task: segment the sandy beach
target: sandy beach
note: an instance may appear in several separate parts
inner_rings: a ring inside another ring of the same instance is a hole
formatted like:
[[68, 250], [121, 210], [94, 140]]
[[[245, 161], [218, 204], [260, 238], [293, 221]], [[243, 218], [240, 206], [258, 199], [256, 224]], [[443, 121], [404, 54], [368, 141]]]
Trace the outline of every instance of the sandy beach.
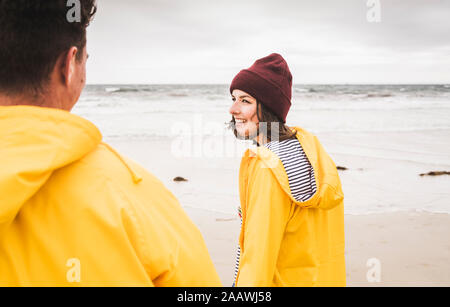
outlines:
[[[414, 132], [396, 133], [323, 134], [318, 137], [338, 165], [348, 167], [346, 171], [340, 171], [345, 197], [346, 265], [348, 286], [450, 286], [450, 213], [431, 213], [421, 209], [431, 208], [448, 209], [450, 202], [448, 191], [450, 176], [422, 177], [418, 174], [449, 168], [446, 153], [449, 145], [438, 141], [449, 137], [449, 131], [420, 134]], [[240, 156], [226, 157], [174, 157], [170, 140], [112, 140], [107, 141], [122, 153], [145, 167], [160, 179], [176, 196], [187, 213], [202, 232], [211, 255], [224, 285], [229, 287], [233, 281], [236, 249], [240, 226], [236, 211], [239, 204], [238, 185], [238, 172]], [[375, 257], [380, 266], [379, 282], [368, 282], [367, 275], [374, 264], [367, 261]], [[179, 176], [186, 178], [188, 182], [174, 182], [173, 178]], [[414, 148], [420, 143], [425, 145], [419, 151]]]
[[[440, 214], [409, 212], [377, 214], [355, 216], [351, 215], [345, 215], [347, 286], [363, 287], [368, 286], [450, 286], [450, 241], [447, 236], [450, 231], [450, 215]], [[213, 213], [202, 210], [187, 208], [187, 212], [192, 219], [196, 223], [203, 234], [212, 258], [224, 285], [228, 286], [232, 284], [234, 271], [236, 244], [240, 225], [237, 218], [229, 215]], [[380, 282], [369, 282], [366, 275], [372, 266], [367, 266], [367, 261], [373, 257], [380, 261]]]

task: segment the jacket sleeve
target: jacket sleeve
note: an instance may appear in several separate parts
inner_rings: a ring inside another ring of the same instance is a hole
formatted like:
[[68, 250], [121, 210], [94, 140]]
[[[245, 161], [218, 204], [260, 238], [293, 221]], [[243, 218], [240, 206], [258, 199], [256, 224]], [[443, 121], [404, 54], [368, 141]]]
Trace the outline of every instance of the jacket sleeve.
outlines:
[[257, 163], [248, 180], [248, 193], [245, 211], [245, 220], [243, 224], [244, 240], [241, 252], [241, 256], [238, 275], [236, 283], [237, 286], [270, 286], [273, 280], [278, 256], [287, 221], [289, 217], [291, 203], [290, 199], [283, 190], [269, 168], [264, 168], [261, 163]]
[[175, 197], [157, 180], [146, 177], [140, 187], [135, 189], [134, 193], [130, 195], [130, 191], [124, 191], [122, 187], [114, 187], [122, 190], [122, 195], [127, 198], [128, 208], [123, 214], [128, 218], [122, 217], [131, 243], [134, 247], [137, 255], [146, 271], [153, 285], [158, 286], [182, 286], [186, 287], [217, 286], [222, 286], [200, 231], [192, 222], [181, 207]]

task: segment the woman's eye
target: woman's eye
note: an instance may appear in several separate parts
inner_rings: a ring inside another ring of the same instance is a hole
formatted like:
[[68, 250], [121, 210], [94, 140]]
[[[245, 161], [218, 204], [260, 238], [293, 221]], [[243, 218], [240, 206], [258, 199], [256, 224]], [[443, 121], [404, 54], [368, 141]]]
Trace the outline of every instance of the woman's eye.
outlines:
[[241, 101], [245, 103], [250, 103], [250, 102], [244, 99]]

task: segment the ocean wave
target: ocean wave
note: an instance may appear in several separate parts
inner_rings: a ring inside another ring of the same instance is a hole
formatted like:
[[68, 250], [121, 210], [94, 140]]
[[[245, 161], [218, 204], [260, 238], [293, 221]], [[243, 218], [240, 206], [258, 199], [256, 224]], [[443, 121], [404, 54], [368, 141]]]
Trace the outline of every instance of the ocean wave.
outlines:
[[[357, 130], [353, 129], [309, 129], [310, 132], [314, 134], [345, 134], [378, 133], [391, 133], [414, 132], [448, 131], [450, 131], [450, 127], [439, 127], [435, 128], [407, 128], [403, 129], [399, 128], [395, 129], [361, 129]], [[171, 129], [165, 132], [139, 132], [125, 131], [122, 133], [113, 132], [113, 131], [108, 132], [107, 129], [103, 129], [103, 138], [117, 140], [172, 140], [179, 137], [180, 135], [172, 133]], [[225, 137], [230, 136], [228, 131], [224, 130], [223, 133], [202, 131], [200, 134], [196, 133], [191, 133], [184, 135], [187, 137], [201, 137], [205, 138], [216, 137]], [[382, 158], [384, 157], [374, 155], [373, 157]], [[415, 163], [420, 161], [411, 161]], [[343, 154], [347, 152], [339, 152]]]
[[381, 98], [392, 97], [395, 95], [388, 93], [371, 93], [366, 95], [367, 98]]
[[110, 93], [119, 93], [134, 92], [138, 92], [141, 90], [134, 88], [121, 88], [107, 87], [106, 89], [105, 87], [105, 92]]
[[315, 89], [311, 88], [294, 88], [294, 93], [316, 93], [317, 91]]
[[171, 97], [187, 97], [190, 96], [186, 93], [168, 93], [167, 95]]
[[110, 93], [114, 93], [112, 94], [119, 93], [153, 93], [158, 94], [162, 96], [174, 97], [178, 98], [179, 97], [188, 97], [192, 95], [195, 95], [195, 93], [175, 91], [163, 91], [153, 88], [149, 88], [145, 87], [141, 88], [129, 87], [106, 87], [103, 92]]

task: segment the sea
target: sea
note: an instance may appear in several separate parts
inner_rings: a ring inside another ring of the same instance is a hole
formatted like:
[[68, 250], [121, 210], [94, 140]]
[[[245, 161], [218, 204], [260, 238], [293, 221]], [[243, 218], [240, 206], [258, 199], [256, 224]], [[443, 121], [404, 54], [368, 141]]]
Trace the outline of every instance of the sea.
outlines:
[[[292, 106], [286, 122], [300, 123], [304, 127], [314, 133], [327, 132], [373, 132], [450, 130], [450, 85], [294, 85], [293, 89]], [[227, 85], [87, 85], [73, 112], [89, 119], [99, 126], [105, 138], [155, 138], [173, 136], [170, 127], [177, 123], [189, 121], [193, 115], [202, 116], [205, 121], [221, 123], [231, 120], [228, 111], [231, 104], [231, 97]]]

